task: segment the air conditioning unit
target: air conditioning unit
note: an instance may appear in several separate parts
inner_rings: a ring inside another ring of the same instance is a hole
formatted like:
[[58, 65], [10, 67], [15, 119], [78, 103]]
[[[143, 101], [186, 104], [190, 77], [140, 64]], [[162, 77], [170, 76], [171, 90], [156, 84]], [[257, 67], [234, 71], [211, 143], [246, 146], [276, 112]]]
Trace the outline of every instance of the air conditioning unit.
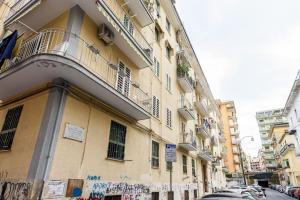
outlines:
[[114, 40], [114, 34], [104, 22], [103, 24], [101, 24], [98, 28], [98, 35], [99, 39], [101, 39], [108, 45], [112, 44]]

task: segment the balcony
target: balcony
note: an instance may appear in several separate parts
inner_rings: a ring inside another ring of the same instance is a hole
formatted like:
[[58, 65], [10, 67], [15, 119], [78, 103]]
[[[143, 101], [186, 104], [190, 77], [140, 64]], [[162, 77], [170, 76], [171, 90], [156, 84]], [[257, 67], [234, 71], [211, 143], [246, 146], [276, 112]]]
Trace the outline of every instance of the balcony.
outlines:
[[237, 147], [233, 147], [232, 150], [233, 154], [239, 154], [239, 151]]
[[232, 139], [231, 142], [231, 144], [235, 145], [239, 144], [238, 143], [236, 139]]
[[269, 164], [271, 163], [267, 163], [266, 166], [266, 168], [270, 169], [274, 169], [278, 167], [278, 165], [274, 163]]
[[283, 157], [288, 151], [295, 149], [295, 144], [291, 144], [293, 143], [289, 144], [285, 144], [281, 147], [280, 152], [280, 153]]
[[234, 156], [234, 163], [236, 164], [240, 164], [240, 158], [238, 156]]
[[10, 60], [7, 60], [1, 70], [0, 77], [0, 84], [6, 87], [0, 87], [0, 99], [7, 99], [39, 85], [43, 85], [50, 82], [55, 79], [59, 78], [63, 79], [87, 93], [122, 113], [136, 120], [141, 120], [150, 118], [151, 99], [147, 93], [142, 90], [137, 82], [124, 76], [124, 71], [118, 70], [118, 66], [106, 60], [100, 55], [100, 51], [92, 45], [87, 43], [81, 38], [74, 34], [59, 30], [51, 29], [39, 33], [21, 43], [18, 54]]
[[203, 148], [199, 151], [198, 156], [199, 158], [205, 161], [210, 162], [208, 161], [213, 161], [213, 157], [211, 151], [207, 148]]
[[218, 144], [218, 136], [214, 135], [211, 137], [211, 143], [213, 146], [217, 146]]
[[210, 138], [210, 132], [209, 128], [208, 128], [203, 125], [196, 125], [196, 134], [201, 137], [206, 139]]
[[229, 171], [229, 169], [225, 166], [223, 167], [222, 168], [223, 173], [228, 173]]
[[202, 101], [200, 100], [196, 100], [198, 101], [194, 101], [196, 102], [194, 103], [197, 110], [202, 117], [207, 117], [208, 115], [208, 111], [206, 107]]
[[[144, 37], [139, 28], [133, 22], [130, 30], [124, 23], [124, 15], [129, 15], [121, 5], [119, 5], [117, 1], [111, 1], [97, 0], [93, 1], [57, 0], [46, 1], [34, 0], [19, 0], [13, 5], [13, 9], [9, 14], [5, 21], [5, 27], [13, 29], [17, 28], [24, 30], [24, 26], [20, 25], [20, 23], [14, 23], [18, 20], [35, 30], [39, 30], [66, 10], [68, 10], [77, 5], [98, 25], [105, 24], [112, 32], [114, 36], [113, 43], [140, 69], [153, 65], [152, 56], [152, 47]], [[141, 9], [143, 5], [141, 0], [133, 0], [126, 4], [132, 11], [135, 10], [139, 13], [145, 12], [145, 9]], [[137, 19], [143, 21], [141, 15], [136, 15]], [[97, 32], [93, 33], [97, 35]]]
[[192, 132], [188, 133], [184, 133], [180, 134], [182, 135], [181, 139], [179, 143], [179, 147], [180, 147], [185, 150], [188, 151], [197, 151], [197, 146], [196, 139], [193, 134]]
[[197, 93], [201, 95], [205, 94], [205, 90], [203, 86], [199, 80], [196, 80], [195, 83], [195, 88], [196, 92], [199, 92]]
[[177, 79], [178, 83], [183, 91], [186, 93], [189, 93], [193, 91], [194, 89], [193, 80], [188, 74], [188, 70], [187, 66], [182, 65], [178, 65], [177, 68]]
[[267, 160], [274, 160], [275, 159], [274, 155], [270, 154], [272, 155], [263, 155], [264, 159]]
[[179, 102], [179, 106], [178, 111], [182, 118], [183, 118], [187, 121], [192, 120], [196, 119], [195, 118], [193, 107], [191, 103], [185, 99], [181, 99]]

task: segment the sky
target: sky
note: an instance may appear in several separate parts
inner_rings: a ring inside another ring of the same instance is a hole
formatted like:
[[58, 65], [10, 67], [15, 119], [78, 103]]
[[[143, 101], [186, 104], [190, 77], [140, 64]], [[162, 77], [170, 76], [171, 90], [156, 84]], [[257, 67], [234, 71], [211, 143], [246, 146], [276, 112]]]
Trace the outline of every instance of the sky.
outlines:
[[225, 0], [176, 0], [176, 6], [189, 36], [211, 89], [216, 99], [227, 100], [234, 100], [236, 106], [239, 129], [242, 137], [247, 136], [254, 136], [255, 142], [246, 139], [242, 141], [242, 146], [244, 150], [252, 156], [256, 156], [261, 144], [257, 123], [254, 114], [258, 111], [276, 108], [283, 108], [287, 99], [298, 70], [300, 67], [300, 27], [299, 23], [300, 15], [300, 0]]

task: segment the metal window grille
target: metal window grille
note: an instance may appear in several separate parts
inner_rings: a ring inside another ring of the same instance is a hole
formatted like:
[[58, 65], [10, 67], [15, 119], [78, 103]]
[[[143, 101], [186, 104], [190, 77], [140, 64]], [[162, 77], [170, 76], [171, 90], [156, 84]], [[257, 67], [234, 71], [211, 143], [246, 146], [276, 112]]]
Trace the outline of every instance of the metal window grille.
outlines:
[[159, 167], [159, 143], [154, 141], [152, 141], [152, 167]]
[[152, 192], [151, 197], [152, 195], [151, 200], [159, 200], [159, 192]]
[[110, 134], [109, 140], [108, 151], [107, 157], [119, 160], [124, 160], [125, 145], [126, 133], [126, 127], [116, 122], [112, 121], [111, 123]]
[[167, 108], [167, 125], [168, 127], [172, 127], [172, 115], [171, 110]]
[[153, 100], [152, 111], [153, 116], [156, 116], [154, 117], [159, 118], [159, 99], [157, 97], [153, 96]]
[[187, 158], [184, 154], [182, 157], [183, 171], [184, 174], [187, 174]]
[[16, 129], [17, 129], [18, 124], [23, 107], [23, 105], [16, 107], [8, 110], [5, 119], [2, 129], [0, 133], [0, 150], [10, 150], [12, 145]]

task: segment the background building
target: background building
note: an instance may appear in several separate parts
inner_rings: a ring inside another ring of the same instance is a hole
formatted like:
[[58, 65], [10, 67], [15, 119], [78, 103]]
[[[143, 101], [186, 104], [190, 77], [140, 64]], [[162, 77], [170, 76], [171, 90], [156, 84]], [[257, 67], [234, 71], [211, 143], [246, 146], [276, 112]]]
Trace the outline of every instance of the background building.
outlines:
[[257, 157], [253, 157], [255, 158], [251, 158], [251, 163], [250, 161], [251, 168], [251, 172], [260, 172], [261, 171], [260, 166], [260, 159]]
[[269, 132], [271, 127], [276, 123], [282, 123], [286, 122], [286, 118], [282, 115], [283, 113], [283, 109], [275, 109], [271, 110], [261, 111], [256, 113], [256, 117], [259, 128], [260, 136], [263, 148], [261, 150], [260, 155], [265, 166], [267, 171], [271, 171], [275, 169], [276, 169], [276, 164], [274, 154], [274, 150], [272, 147], [272, 142], [270, 137], [269, 136]]
[[[217, 188], [226, 186], [222, 153], [224, 140], [219, 110], [183, 25], [171, 0], [153, 2], [136, 0], [128, 2], [121, 0], [108, 1], [98, 0], [93, 2], [69, 0], [34, 1], [20, 0], [19, 2], [7, 1], [0, 6], [3, 13], [3, 38], [12, 57], [1, 61], [0, 84], [6, 87], [0, 87], [0, 127], [0, 150], [5, 152], [0, 154], [0, 184], [8, 184], [8, 180], [15, 180], [15, 184], [23, 185], [8, 198], [15, 199], [15, 195], [26, 195], [36, 199], [42, 191], [43, 198], [64, 199], [80, 196], [86, 198], [91, 197], [111, 199], [167, 199], [172, 196], [177, 200], [196, 198]], [[165, 160], [165, 144], [176, 144], [176, 162], [170, 163]], [[237, 125], [232, 114], [229, 126], [233, 128], [232, 134], [237, 134]], [[238, 170], [239, 159], [233, 156], [234, 170]], [[171, 171], [173, 180], [172, 191], [169, 184]], [[237, 146], [236, 137], [232, 137], [231, 144]]]
[[235, 106], [233, 101], [226, 101], [224, 102], [220, 102], [219, 104], [223, 122], [224, 126], [224, 133], [226, 141], [225, 145], [227, 150], [227, 153], [225, 163], [229, 171], [229, 173], [236, 173], [241, 172], [240, 163], [240, 155], [238, 147], [239, 137], [239, 133], [237, 120]]

